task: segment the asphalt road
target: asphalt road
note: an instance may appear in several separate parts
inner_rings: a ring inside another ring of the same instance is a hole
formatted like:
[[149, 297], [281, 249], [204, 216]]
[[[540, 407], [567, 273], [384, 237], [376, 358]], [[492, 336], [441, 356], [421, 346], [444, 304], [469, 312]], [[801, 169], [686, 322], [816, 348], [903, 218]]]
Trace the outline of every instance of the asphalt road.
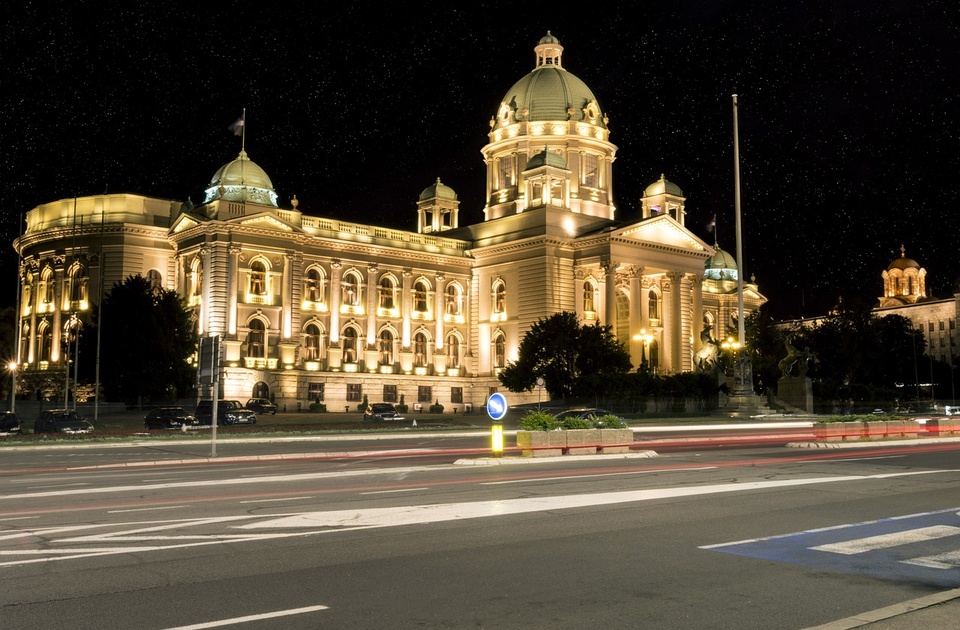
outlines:
[[[130, 467], [53, 467], [0, 473], [0, 611], [9, 627], [132, 628], [240, 627], [245, 628], [584, 628], [762, 628], [861, 627], [866, 616], [946, 594], [959, 587], [957, 493], [960, 488], [956, 443], [827, 450], [773, 447], [692, 451], [619, 458], [531, 460], [515, 465], [482, 465], [487, 458], [463, 458], [459, 463], [425, 464], [415, 456], [385, 459], [376, 457], [221, 460], [152, 467], [143, 458]], [[922, 616], [956, 610], [941, 604], [882, 621], [929, 628]]]

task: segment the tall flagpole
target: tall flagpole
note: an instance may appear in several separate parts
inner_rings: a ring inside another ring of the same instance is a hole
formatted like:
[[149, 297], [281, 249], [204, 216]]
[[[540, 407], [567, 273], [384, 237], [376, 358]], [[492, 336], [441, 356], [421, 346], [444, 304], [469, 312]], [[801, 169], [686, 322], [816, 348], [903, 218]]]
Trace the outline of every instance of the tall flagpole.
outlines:
[[752, 367], [749, 355], [745, 343], [745, 323], [743, 290], [742, 243], [739, 151], [738, 128], [738, 105], [737, 94], [732, 94], [733, 109], [735, 200], [736, 237], [738, 285], [738, 330], [739, 352], [734, 379], [734, 394], [753, 394], [752, 373]]

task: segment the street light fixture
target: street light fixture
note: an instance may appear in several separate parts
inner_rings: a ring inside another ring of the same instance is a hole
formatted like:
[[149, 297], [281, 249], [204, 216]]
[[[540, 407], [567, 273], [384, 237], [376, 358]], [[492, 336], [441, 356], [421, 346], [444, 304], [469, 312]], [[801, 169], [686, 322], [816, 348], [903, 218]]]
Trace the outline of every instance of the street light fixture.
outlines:
[[641, 371], [647, 371], [649, 368], [647, 360], [647, 352], [649, 345], [653, 339], [653, 335], [644, 329], [641, 329], [640, 333], [635, 338], [642, 342], [641, 349], [641, 366], [640, 364]]
[[741, 346], [740, 342], [736, 340], [731, 336], [728, 336], [726, 340], [721, 343], [721, 347], [724, 351], [732, 354], [731, 362], [736, 360]]

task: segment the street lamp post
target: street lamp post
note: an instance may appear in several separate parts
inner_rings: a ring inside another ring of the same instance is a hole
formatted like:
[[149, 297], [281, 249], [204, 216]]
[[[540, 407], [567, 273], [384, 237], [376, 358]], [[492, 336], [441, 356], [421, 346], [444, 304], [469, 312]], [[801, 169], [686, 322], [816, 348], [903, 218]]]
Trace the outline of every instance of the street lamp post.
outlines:
[[736, 369], [735, 361], [737, 360], [741, 346], [740, 342], [736, 340], [731, 336], [728, 336], [726, 340], [721, 343], [721, 348], [731, 356], [731, 361], [734, 365], [734, 369]]
[[10, 361], [7, 367], [11, 374], [11, 383], [10, 406], [10, 411], [15, 413], [16, 387], [16, 374], [18, 365], [16, 361]]
[[641, 363], [640, 367], [642, 371], [646, 372], [649, 368], [647, 357], [647, 353], [649, 345], [653, 339], [653, 335], [642, 328], [637, 337], [642, 343], [641, 346]]

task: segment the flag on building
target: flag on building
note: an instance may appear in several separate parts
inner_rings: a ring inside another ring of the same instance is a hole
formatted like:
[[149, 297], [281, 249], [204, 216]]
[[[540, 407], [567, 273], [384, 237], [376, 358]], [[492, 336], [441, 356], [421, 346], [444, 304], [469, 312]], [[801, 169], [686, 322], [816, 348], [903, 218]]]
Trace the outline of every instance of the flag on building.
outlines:
[[711, 232], [713, 232], [716, 226], [716, 215], [714, 215], [710, 221], [706, 226], [707, 230]]
[[236, 136], [241, 136], [243, 132], [243, 128], [245, 123], [245, 112], [241, 117], [237, 119], [234, 123], [230, 125], [228, 129]]

